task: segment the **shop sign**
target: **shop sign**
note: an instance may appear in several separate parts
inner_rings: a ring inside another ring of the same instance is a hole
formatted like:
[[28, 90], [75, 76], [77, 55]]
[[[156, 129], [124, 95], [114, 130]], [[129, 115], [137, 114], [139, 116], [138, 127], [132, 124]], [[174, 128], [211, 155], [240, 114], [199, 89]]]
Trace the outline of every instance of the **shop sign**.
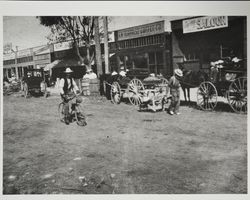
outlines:
[[29, 49], [24, 49], [26, 50], [21, 50], [17, 52], [17, 57], [25, 57], [32, 56], [31, 50]]
[[54, 51], [60, 51], [70, 49], [72, 48], [72, 42], [70, 41], [65, 41], [67, 42], [63, 42], [54, 44]]
[[15, 59], [15, 53], [12, 53], [8, 54], [3, 54], [3, 60], [10, 60]]
[[209, 30], [223, 28], [228, 27], [228, 17], [226, 16], [209, 16], [207, 17], [203, 17], [195, 18], [191, 19], [183, 20], [183, 33], [187, 33], [204, 31]]
[[160, 21], [158, 22], [152, 23], [139, 26], [129, 28], [121, 30], [118, 31], [118, 40], [123, 40], [135, 38], [146, 36], [163, 33], [164, 31], [164, 21]]

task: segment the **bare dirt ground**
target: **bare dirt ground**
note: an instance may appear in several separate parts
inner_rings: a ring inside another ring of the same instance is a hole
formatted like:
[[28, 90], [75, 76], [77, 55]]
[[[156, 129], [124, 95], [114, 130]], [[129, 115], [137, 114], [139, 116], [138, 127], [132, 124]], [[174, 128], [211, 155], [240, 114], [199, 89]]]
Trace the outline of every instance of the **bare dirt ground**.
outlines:
[[32, 97], [27, 99], [12, 95], [3, 97], [3, 184], [4, 194], [14, 193], [27, 194], [102, 194], [106, 193], [127, 194], [134, 193], [168, 194], [247, 193], [247, 115], [236, 114], [231, 112], [228, 105], [221, 106], [214, 112], [204, 112], [193, 107], [181, 106], [180, 110], [182, 114], [171, 116], [164, 112], [153, 113], [149, 112], [138, 112], [137, 108], [125, 103], [114, 105], [104, 98], [100, 97], [88, 97], [83, 103], [87, 117], [88, 126], [84, 127], [77, 126], [75, 122], [67, 126], [59, 121], [57, 110], [60, 99], [58, 95], [52, 95], [46, 99], [42, 97]]

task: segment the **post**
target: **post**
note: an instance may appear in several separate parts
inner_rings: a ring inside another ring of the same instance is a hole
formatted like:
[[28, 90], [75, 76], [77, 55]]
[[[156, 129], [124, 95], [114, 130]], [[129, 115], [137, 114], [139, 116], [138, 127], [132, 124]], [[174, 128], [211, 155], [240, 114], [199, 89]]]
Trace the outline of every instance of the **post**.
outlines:
[[104, 16], [103, 18], [104, 34], [104, 47], [105, 63], [105, 74], [109, 73], [109, 55], [108, 40], [108, 27], [107, 16]]

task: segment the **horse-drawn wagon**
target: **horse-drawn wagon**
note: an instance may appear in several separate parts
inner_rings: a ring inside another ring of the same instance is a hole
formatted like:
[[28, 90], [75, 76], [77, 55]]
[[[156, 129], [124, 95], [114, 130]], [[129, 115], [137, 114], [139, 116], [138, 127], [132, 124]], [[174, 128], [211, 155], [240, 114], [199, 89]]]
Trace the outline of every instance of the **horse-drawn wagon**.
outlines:
[[128, 98], [131, 104], [137, 106], [141, 109], [150, 108], [154, 111], [164, 107], [164, 99], [168, 99], [167, 98], [169, 94], [168, 85], [168, 80], [163, 77], [148, 77], [148, 75], [138, 76], [140, 78], [136, 78], [136, 76], [129, 74], [125, 77], [121, 76], [117, 74], [118, 75], [111, 76], [106, 84], [110, 87], [110, 98], [112, 103], [119, 104], [123, 98]]
[[240, 63], [236, 62], [224, 61], [220, 60], [217, 64], [215, 76], [213, 78], [210, 72], [210, 81], [205, 81], [200, 84], [198, 88], [197, 95], [197, 105], [203, 110], [214, 110], [217, 104], [217, 96], [224, 97], [227, 99], [228, 103], [234, 112], [241, 113], [247, 113], [247, 70]]

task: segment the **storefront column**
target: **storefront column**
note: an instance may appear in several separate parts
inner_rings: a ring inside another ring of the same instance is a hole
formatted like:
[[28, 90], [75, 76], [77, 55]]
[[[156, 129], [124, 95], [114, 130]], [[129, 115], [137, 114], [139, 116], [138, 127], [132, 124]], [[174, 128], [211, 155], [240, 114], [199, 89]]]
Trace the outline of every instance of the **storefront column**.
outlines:
[[19, 79], [18, 68], [19, 67], [15, 67], [15, 74], [17, 79]]

